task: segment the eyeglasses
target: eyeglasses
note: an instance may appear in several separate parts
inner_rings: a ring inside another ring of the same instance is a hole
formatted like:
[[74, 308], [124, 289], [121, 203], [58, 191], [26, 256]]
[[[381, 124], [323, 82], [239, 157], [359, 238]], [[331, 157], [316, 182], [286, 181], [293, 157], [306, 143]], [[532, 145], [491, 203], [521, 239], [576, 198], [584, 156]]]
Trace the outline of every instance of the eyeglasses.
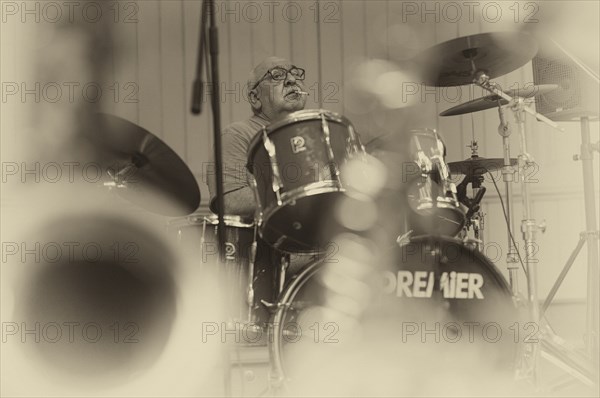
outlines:
[[281, 67], [275, 67], [267, 71], [257, 82], [252, 88], [253, 91], [269, 74], [274, 81], [281, 81], [286, 79], [288, 73], [290, 73], [295, 79], [300, 80], [304, 80], [305, 76], [305, 70], [294, 66], [293, 66], [288, 70]]

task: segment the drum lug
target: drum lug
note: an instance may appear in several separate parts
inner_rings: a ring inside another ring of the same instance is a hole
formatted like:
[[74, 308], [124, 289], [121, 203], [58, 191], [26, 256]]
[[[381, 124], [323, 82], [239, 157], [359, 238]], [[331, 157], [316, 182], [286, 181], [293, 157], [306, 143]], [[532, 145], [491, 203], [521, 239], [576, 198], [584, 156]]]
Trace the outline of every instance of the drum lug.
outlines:
[[324, 136], [325, 144], [327, 148], [327, 156], [332, 176], [331, 180], [336, 180], [340, 183], [340, 172], [335, 160], [333, 149], [331, 145], [331, 137], [330, 133], [329, 124], [326, 119], [324, 113], [321, 113], [321, 121], [322, 129]]
[[264, 147], [268, 154], [271, 166], [273, 176], [272, 187], [273, 191], [276, 196], [278, 206], [282, 206], [282, 201], [280, 192], [283, 186], [277, 161], [276, 149], [274, 144], [268, 136], [266, 127], [263, 127], [263, 143]]
[[413, 230], [410, 230], [404, 234], [398, 236], [398, 237], [396, 240], [397, 244], [401, 247], [408, 245], [410, 243], [410, 239], [411, 235], [413, 232]]
[[256, 205], [256, 209], [254, 219], [255, 217], [255, 223], [257, 227], [262, 224], [263, 216], [263, 210], [258, 190], [258, 186], [255, 177], [247, 172], [247, 181], [252, 190], [254, 197]]

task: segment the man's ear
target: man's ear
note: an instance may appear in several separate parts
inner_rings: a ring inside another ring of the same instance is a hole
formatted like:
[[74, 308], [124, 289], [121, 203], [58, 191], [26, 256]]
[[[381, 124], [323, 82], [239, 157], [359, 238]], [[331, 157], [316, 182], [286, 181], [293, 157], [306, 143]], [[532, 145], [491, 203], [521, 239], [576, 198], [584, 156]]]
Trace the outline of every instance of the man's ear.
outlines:
[[257, 111], [259, 111], [260, 110], [262, 105], [257, 93], [256, 90], [251, 90], [249, 93], [249, 97], [250, 103], [253, 109]]

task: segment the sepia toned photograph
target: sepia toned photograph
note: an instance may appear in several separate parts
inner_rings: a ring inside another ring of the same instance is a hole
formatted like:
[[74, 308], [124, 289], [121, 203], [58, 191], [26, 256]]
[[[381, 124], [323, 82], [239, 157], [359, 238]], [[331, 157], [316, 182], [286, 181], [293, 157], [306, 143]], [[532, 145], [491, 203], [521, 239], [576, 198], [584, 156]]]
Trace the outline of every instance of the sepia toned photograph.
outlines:
[[0, 397], [596, 397], [600, 396], [599, 333], [600, 318], [599, 225], [600, 181], [600, 2], [596, 0], [419, 0], [0, 0], [0, 325]]

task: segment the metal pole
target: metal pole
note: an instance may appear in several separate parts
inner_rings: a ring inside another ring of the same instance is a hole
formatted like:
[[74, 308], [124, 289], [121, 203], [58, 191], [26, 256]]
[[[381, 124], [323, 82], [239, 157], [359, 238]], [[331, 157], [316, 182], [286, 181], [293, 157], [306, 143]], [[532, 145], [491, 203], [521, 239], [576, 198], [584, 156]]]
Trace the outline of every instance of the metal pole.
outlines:
[[586, 236], [588, 264], [587, 305], [586, 330], [586, 336], [585, 336], [587, 351], [597, 369], [598, 366], [598, 351], [599, 347], [598, 340], [598, 325], [599, 297], [598, 293], [599, 289], [598, 254], [598, 233], [596, 219], [596, 211], [593, 170], [593, 147], [590, 142], [589, 117], [581, 117], [581, 154], [580, 158], [582, 162], [584, 189], [584, 197], [586, 221]]
[[[537, 286], [537, 259], [534, 259], [536, 243], [535, 242], [535, 237], [538, 227], [532, 216], [529, 188], [524, 171], [527, 165], [533, 161], [527, 151], [527, 141], [525, 127], [525, 106], [523, 98], [516, 98], [513, 107], [519, 131], [520, 143], [520, 151], [518, 159], [519, 177], [521, 189], [523, 212], [523, 216], [521, 228], [525, 245], [525, 264], [527, 272], [527, 289], [530, 321], [539, 325], [539, 308]], [[537, 369], [539, 363], [540, 343], [531, 343], [528, 348], [529, 362], [528, 370], [533, 381], [534, 385], [538, 385]]]
[[505, 186], [506, 206], [506, 216], [508, 220], [507, 229], [508, 248], [507, 259], [507, 268], [509, 272], [509, 281], [513, 296], [517, 297], [519, 293], [518, 278], [518, 261], [517, 252], [512, 237], [514, 236], [512, 231], [515, 231], [514, 224], [514, 218], [511, 211], [513, 207], [513, 197], [512, 184], [514, 181], [514, 170], [511, 164], [510, 157], [510, 143], [509, 138], [511, 134], [511, 130], [504, 117], [502, 106], [499, 104], [498, 110], [500, 119], [500, 123], [498, 129], [498, 133], [502, 136], [503, 144], [504, 166], [502, 169], [502, 173]]

